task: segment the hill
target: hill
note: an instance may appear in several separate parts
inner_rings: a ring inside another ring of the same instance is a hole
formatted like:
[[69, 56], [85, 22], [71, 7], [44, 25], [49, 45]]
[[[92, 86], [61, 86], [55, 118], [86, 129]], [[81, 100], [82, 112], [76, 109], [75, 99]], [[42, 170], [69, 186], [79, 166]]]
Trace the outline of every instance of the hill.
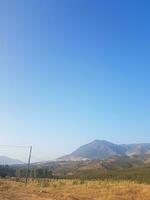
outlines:
[[89, 160], [102, 159], [106, 159], [113, 156], [126, 156], [141, 155], [145, 155], [150, 154], [150, 144], [146, 143], [148, 144], [120, 144], [122, 145], [114, 144], [113, 143], [103, 140], [94, 140], [94, 141], [88, 144], [84, 145], [80, 147], [76, 150], [70, 154], [62, 157], [57, 160], [62, 161], [66, 161], [73, 160], [71, 161]]
[[109, 178], [117, 180], [124, 179], [128, 180], [132, 180], [140, 182], [150, 182], [150, 155], [134, 155], [132, 156], [113, 156], [107, 159], [103, 160], [92, 160], [70, 161], [61, 161], [42, 163], [37, 166], [33, 165], [31, 166], [34, 168], [48, 168], [52, 173], [54, 177], [65, 178], [74, 178], [95, 179], [105, 179]]
[[4, 156], [0, 156], [0, 165], [13, 165], [24, 164], [22, 161], [14, 159]]

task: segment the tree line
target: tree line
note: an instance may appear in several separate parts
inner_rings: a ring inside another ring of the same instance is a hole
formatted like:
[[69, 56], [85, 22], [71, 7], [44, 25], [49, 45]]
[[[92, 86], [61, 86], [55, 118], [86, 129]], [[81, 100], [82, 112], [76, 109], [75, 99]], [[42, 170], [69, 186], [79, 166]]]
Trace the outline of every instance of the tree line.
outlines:
[[[27, 170], [27, 168], [25, 168], [21, 167], [21, 168], [9, 166], [7, 165], [0, 165], [0, 177], [4, 178], [7, 177], [17, 177], [21, 178], [26, 176]], [[29, 176], [32, 178], [53, 178], [53, 176], [52, 171], [47, 168], [41, 167], [43, 168], [31, 168], [29, 171]]]
[[0, 165], [0, 177], [2, 177], [3, 178], [8, 176], [9, 177], [15, 177], [16, 173], [16, 170], [14, 168], [7, 165]]
[[[29, 177], [34, 178], [53, 178], [53, 176], [52, 171], [47, 168], [31, 168], [29, 171]], [[16, 177], [25, 177], [27, 172], [26, 168], [17, 168], [16, 171]]]

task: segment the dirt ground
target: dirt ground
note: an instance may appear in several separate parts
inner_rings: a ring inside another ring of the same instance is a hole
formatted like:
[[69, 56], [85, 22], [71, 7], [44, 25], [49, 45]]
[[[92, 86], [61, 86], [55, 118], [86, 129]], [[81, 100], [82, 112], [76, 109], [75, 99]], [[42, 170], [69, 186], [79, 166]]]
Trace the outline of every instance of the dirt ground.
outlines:
[[38, 183], [33, 181], [29, 183], [29, 184], [26, 188], [23, 183], [18, 182], [9, 180], [0, 180], [0, 200], [150, 200], [150, 185], [138, 184], [130, 182], [126, 182], [122, 181], [123, 182], [95, 181], [90, 181], [82, 183], [75, 181], [68, 181], [64, 180], [44, 182]]

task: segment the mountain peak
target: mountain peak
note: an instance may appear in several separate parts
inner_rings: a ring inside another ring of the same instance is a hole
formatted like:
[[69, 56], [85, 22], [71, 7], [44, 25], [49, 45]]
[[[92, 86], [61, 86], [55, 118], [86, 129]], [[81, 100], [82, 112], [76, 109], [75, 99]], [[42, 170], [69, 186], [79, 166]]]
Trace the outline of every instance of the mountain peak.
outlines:
[[150, 154], [150, 144], [137, 144], [125, 145], [121, 145], [115, 144], [105, 140], [99, 140], [97, 139], [87, 144], [80, 147], [69, 155], [68, 155], [58, 159], [61, 160], [87, 160], [102, 159], [106, 159], [113, 156], [124, 156], [141, 155]]
[[101, 144], [99, 143], [108, 144], [114, 144], [106, 140], [99, 140], [97, 139], [92, 142], [90, 143], [98, 143]]

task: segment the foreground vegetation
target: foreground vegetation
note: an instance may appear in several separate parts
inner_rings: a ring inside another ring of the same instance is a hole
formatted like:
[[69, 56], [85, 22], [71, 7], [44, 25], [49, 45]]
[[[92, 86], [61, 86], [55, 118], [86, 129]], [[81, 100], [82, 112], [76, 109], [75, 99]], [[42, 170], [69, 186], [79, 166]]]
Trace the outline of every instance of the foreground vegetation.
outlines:
[[[71, 166], [71, 168], [64, 167], [60, 166], [52, 171], [52, 169], [47, 167], [32, 167], [29, 172], [30, 179], [31, 178], [37, 179], [42, 178], [65, 179], [79, 179], [83, 181], [86, 180], [111, 180], [118, 181], [122, 180], [133, 181], [139, 183], [150, 184], [150, 165], [145, 165], [147, 164], [136, 167], [132, 167], [117, 169], [111, 168], [113, 169], [104, 169], [98, 168], [94, 169], [93, 167], [88, 169], [86, 168], [82, 169], [78, 168], [76, 169]], [[0, 166], [0, 177], [4, 178], [9, 177], [24, 178], [26, 175], [27, 169], [23, 167], [19, 168], [14, 168], [7, 166]]]
[[111, 180], [105, 181], [94, 181], [72, 180], [61, 180], [43, 179], [39, 179], [31, 180], [26, 188], [23, 183], [15, 180], [1, 179], [0, 182], [0, 199], [5, 200], [62, 200], [150, 200], [150, 185], [140, 184], [128, 181], [109, 181]]
[[96, 170], [93, 169], [81, 171], [77, 171], [76, 173], [71, 176], [68, 176], [68, 178], [79, 178], [83, 180], [112, 180], [119, 181], [123, 180], [132, 181], [139, 183], [141, 183], [150, 184], [150, 166], [139, 166], [141, 167], [130, 168], [118, 170], [110, 170], [104, 171], [96, 169]]

